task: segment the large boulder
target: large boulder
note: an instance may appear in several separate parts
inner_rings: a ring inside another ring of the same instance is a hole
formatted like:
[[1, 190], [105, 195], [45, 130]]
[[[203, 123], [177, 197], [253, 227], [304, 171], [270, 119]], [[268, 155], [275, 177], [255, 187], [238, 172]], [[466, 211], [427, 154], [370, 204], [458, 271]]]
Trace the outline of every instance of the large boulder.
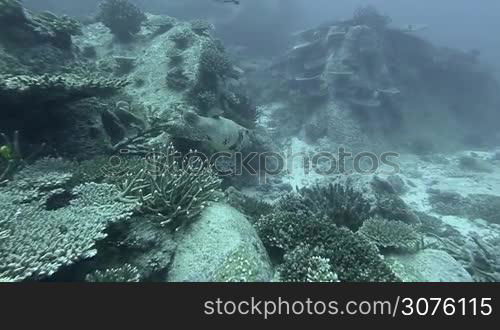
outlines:
[[180, 282], [186, 281], [195, 282], [228, 281], [270, 281], [273, 275], [270, 260], [264, 247], [256, 232], [245, 216], [235, 209], [225, 204], [215, 203], [203, 212], [199, 220], [183, 231], [178, 233], [177, 240], [179, 245], [170, 270], [167, 277], [167, 281]]
[[425, 249], [415, 254], [387, 256], [387, 258], [397, 276], [405, 282], [474, 282], [469, 273], [462, 267], [460, 263], [444, 251], [432, 249]]

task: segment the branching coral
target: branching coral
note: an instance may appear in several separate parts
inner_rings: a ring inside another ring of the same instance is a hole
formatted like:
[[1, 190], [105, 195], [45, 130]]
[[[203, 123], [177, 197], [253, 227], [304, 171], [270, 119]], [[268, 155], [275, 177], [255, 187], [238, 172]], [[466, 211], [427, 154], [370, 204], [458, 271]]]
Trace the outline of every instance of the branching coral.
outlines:
[[330, 184], [326, 186], [317, 186], [310, 188], [305, 188], [300, 191], [305, 203], [310, 210], [314, 213], [316, 217], [326, 217], [339, 226], [344, 226], [354, 231], [358, 229], [369, 216], [370, 209], [370, 205], [365, 201], [360, 193], [356, 192], [352, 189], [338, 184]]
[[364, 237], [345, 228], [336, 226], [330, 219], [320, 218], [309, 212], [289, 212], [277, 209], [273, 214], [261, 217], [255, 225], [260, 237], [268, 249], [278, 248], [288, 254], [303, 242], [307, 242], [312, 247], [323, 247], [325, 252], [321, 257], [329, 259], [333, 273], [337, 274], [341, 281], [373, 281], [377, 282], [386, 281], [396, 281], [396, 277], [382, 259], [377, 248]]
[[359, 233], [366, 237], [381, 249], [385, 250], [389, 249], [406, 252], [411, 252], [417, 250], [422, 241], [422, 238], [415, 228], [415, 226], [409, 225], [400, 221], [391, 221], [380, 218], [373, 218], [364, 222], [362, 227], [359, 229]]
[[197, 158], [191, 159], [185, 159], [176, 151], [173, 145], [169, 145], [163, 153], [153, 153], [146, 160], [145, 167], [134, 173], [130, 173], [121, 186], [122, 190], [122, 199], [126, 201], [132, 201], [138, 204], [141, 212], [152, 214], [159, 216], [160, 225], [172, 225], [175, 230], [195, 220], [210, 200], [216, 199], [215, 193], [219, 188], [221, 180], [216, 175], [209, 165]]
[[[70, 178], [60, 179], [65, 174], [59, 171], [58, 166], [66, 167], [63, 161], [47, 160], [41, 164], [28, 167], [20, 172], [17, 179], [0, 189], [0, 195], [2, 232], [8, 231], [8, 236], [3, 238], [0, 245], [0, 278], [12, 281], [43, 278], [52, 275], [62, 267], [95, 255], [95, 243], [107, 236], [105, 232], [108, 225], [127, 218], [131, 215], [134, 205], [118, 201], [119, 192], [114, 185], [92, 183], [78, 186], [70, 192], [71, 198], [65, 205], [60, 205], [56, 208], [50, 208], [46, 203], [48, 197], [55, 191], [60, 191], [63, 184]], [[48, 166], [55, 166], [54, 172], [50, 172]], [[60, 178], [49, 173], [59, 173]]]
[[86, 276], [86, 282], [102, 282], [106, 283], [119, 282], [140, 282], [140, 272], [136, 267], [129, 264], [126, 264], [122, 266], [117, 268], [111, 268], [103, 270], [98, 270], [91, 273]]
[[322, 247], [325, 252], [321, 257], [329, 260], [333, 272], [337, 274], [341, 281], [396, 281], [396, 277], [382, 259], [376, 246], [361, 235], [353, 232], [344, 227], [339, 227], [330, 219], [326, 217], [319, 217], [307, 209], [300, 198], [290, 196], [278, 204], [274, 213], [260, 218], [255, 224], [257, 230], [266, 247], [271, 250], [278, 249], [285, 253], [290, 253], [304, 242], [308, 243], [311, 248]]
[[129, 40], [134, 35], [139, 32], [142, 24], [147, 18], [145, 14], [137, 7], [128, 1], [126, 0], [105, 0], [99, 4], [99, 12], [96, 19], [101, 22], [110, 29], [113, 34], [120, 40], [125, 41]]

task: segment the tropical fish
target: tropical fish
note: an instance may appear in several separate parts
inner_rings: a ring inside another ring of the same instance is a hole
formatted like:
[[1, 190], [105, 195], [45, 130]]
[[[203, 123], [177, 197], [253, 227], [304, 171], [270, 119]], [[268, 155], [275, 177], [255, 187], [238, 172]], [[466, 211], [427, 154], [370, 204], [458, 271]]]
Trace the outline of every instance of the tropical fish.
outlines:
[[11, 147], [7, 145], [4, 145], [0, 147], [0, 156], [7, 160], [12, 160], [14, 157], [14, 153]]

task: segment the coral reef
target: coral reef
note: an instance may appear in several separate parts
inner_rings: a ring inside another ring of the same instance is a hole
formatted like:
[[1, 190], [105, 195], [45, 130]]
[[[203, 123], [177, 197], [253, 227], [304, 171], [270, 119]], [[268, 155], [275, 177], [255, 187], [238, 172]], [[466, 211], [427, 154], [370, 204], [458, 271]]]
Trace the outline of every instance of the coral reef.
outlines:
[[130, 173], [122, 185], [122, 199], [138, 203], [140, 212], [153, 214], [158, 216], [160, 225], [170, 225], [177, 230], [195, 220], [210, 201], [216, 198], [215, 194], [219, 187], [220, 181], [207, 163], [199, 158], [184, 158], [174, 149], [173, 145], [168, 145], [163, 152], [151, 155], [146, 160], [145, 168], [141, 168], [137, 173]]
[[15, 131], [11, 140], [5, 133], [0, 133], [3, 143], [0, 148], [0, 185], [5, 183], [18, 171], [37, 155], [46, 145], [42, 144], [37, 151], [29, 155], [23, 155], [20, 144], [19, 137], [19, 131]]
[[45, 12], [34, 14], [25, 9], [20, 1], [14, 0], [3, 0], [0, 3], [0, 26], [8, 33], [2, 34], [2, 39], [18, 44], [24, 44], [26, 41], [36, 43], [48, 43], [58, 48], [69, 50], [72, 46], [72, 36], [81, 34], [81, 26], [79, 22], [69, 17], [65, 16], [59, 17], [49, 12]]
[[365, 220], [369, 218], [370, 206], [363, 198], [361, 194], [348, 187], [345, 187], [339, 184], [330, 184], [326, 186], [317, 186], [310, 188], [303, 188], [300, 192], [304, 203], [315, 216], [321, 218], [326, 217], [339, 226], [344, 226], [355, 231], [362, 225]]
[[373, 218], [364, 222], [362, 226], [359, 230], [359, 233], [365, 236], [382, 250], [386, 251], [389, 250], [393, 250], [405, 252], [413, 252], [417, 250], [421, 244], [422, 240], [415, 227], [399, 221], [391, 221], [379, 218]]
[[301, 244], [289, 253], [285, 254], [283, 264], [281, 264], [278, 271], [280, 281], [287, 282], [338, 282], [338, 276], [333, 272], [329, 258], [321, 257], [327, 253], [320, 247], [312, 248], [305, 244]]
[[99, 78], [90, 76], [84, 77], [72, 74], [60, 75], [53, 75], [45, 74], [40, 76], [36, 75], [0, 75], [0, 102], [5, 105], [37, 105], [51, 102], [58, 103], [71, 102], [85, 98], [96, 96], [107, 96], [117, 92], [121, 88], [125, 86], [128, 82], [124, 80]]
[[292, 196], [281, 201], [273, 213], [262, 217], [254, 224], [263, 242], [273, 255], [272, 250], [277, 249], [283, 253], [289, 253], [299, 246], [304, 242], [308, 242], [311, 248], [322, 247], [326, 254], [319, 256], [330, 260], [331, 270], [338, 275], [339, 280], [344, 281], [397, 281], [396, 277], [385, 263], [374, 245], [361, 235], [353, 232], [345, 227], [338, 227], [333, 219], [315, 216], [303, 203], [300, 198]]
[[128, 1], [126, 0], [105, 0], [99, 4], [99, 12], [96, 19], [101, 22], [121, 41], [127, 41], [140, 31], [141, 26], [147, 19], [146, 15], [137, 7]]
[[[3, 213], [5, 227], [10, 235], [3, 240], [0, 249], [0, 278], [11, 281], [19, 281], [29, 279], [41, 279], [52, 275], [62, 267], [70, 265], [80, 260], [92, 257], [96, 254], [95, 246], [96, 242], [106, 237], [105, 231], [109, 224], [123, 220], [131, 216], [133, 205], [117, 201], [120, 192], [112, 185], [91, 183], [78, 186], [69, 192], [72, 197], [64, 204], [51, 207], [54, 198], [60, 198], [63, 194], [64, 184], [72, 175], [61, 176], [61, 170], [68, 166], [57, 160], [44, 160], [22, 170], [14, 181], [0, 190]], [[8, 216], [14, 212], [13, 216]]]
[[140, 275], [139, 270], [135, 267], [129, 264], [126, 264], [121, 267], [117, 268], [111, 268], [103, 270], [104, 271], [97, 270], [91, 273], [86, 276], [86, 282], [102, 282], [106, 283], [119, 282], [123, 283], [126, 282], [140, 282]]

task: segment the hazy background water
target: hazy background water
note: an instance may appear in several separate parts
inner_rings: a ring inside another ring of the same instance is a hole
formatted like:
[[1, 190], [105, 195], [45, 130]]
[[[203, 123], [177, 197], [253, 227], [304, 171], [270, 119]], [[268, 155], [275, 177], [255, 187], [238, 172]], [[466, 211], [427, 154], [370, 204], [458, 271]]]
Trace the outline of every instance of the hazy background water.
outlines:
[[[351, 17], [355, 8], [361, 5], [373, 4], [382, 12], [392, 17], [394, 25], [413, 24], [426, 24], [430, 28], [420, 33], [429, 39], [440, 45], [467, 50], [476, 49], [480, 51], [484, 60], [500, 68], [500, 60], [500, 1], [496, 0], [471, 1], [467, 0], [442, 0], [438, 1], [424, 0], [376, 0], [366, 1], [344, 0], [241, 0], [241, 5], [220, 4], [210, 0], [130, 0], [151, 13], [164, 14], [187, 19], [198, 17], [209, 18], [217, 23], [219, 35], [227, 42], [247, 46], [249, 52], [264, 54], [278, 54], [287, 44], [287, 37], [291, 31], [311, 26], [327, 20]], [[39, 10], [47, 10], [77, 16], [93, 15], [100, 0], [23, 0], [28, 7]]]

